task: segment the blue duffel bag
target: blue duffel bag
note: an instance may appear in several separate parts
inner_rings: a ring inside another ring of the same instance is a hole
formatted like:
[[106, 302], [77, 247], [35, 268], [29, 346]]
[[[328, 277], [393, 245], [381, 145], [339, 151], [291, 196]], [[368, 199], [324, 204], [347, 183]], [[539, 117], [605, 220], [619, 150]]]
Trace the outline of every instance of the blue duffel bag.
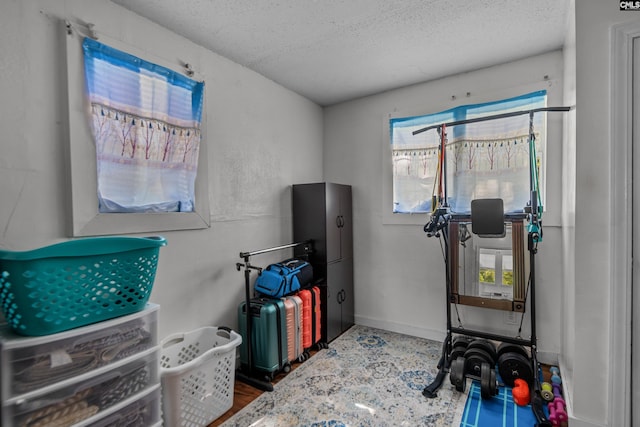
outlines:
[[262, 271], [257, 278], [254, 285], [255, 291], [265, 296], [275, 298], [279, 298], [297, 291], [301, 288], [309, 284], [313, 279], [313, 271], [311, 266], [307, 261], [296, 259], [290, 259], [275, 264], [271, 264]]

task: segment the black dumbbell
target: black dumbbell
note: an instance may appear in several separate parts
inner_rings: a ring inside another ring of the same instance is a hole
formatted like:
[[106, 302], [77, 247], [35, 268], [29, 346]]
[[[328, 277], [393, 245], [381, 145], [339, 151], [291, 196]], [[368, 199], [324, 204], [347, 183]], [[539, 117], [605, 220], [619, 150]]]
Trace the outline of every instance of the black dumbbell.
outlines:
[[466, 388], [466, 381], [467, 377], [480, 381], [481, 389], [481, 397], [484, 399], [488, 399], [498, 394], [499, 390], [499, 387], [494, 365], [490, 365], [485, 361], [481, 362], [480, 366], [479, 375], [468, 375], [466, 371], [466, 366], [467, 362], [464, 356], [461, 356], [454, 360], [451, 365], [450, 372], [450, 381], [457, 391], [464, 392]]
[[502, 343], [498, 348], [498, 371], [504, 383], [512, 388], [515, 384], [515, 380], [519, 378], [524, 380], [530, 385], [532, 385], [535, 377], [529, 354], [524, 347], [514, 344]]

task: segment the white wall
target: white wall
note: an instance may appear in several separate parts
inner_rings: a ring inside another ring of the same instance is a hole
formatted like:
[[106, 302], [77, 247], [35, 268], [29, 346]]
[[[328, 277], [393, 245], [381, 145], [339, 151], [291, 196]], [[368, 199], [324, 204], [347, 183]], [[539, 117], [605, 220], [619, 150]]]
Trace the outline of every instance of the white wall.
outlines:
[[[569, 406], [569, 410], [572, 411], [573, 384], [571, 380], [573, 376], [573, 364], [566, 361], [573, 361], [575, 357], [575, 300], [573, 296], [575, 292], [575, 248], [576, 158], [576, 112], [573, 110], [566, 115], [563, 132], [562, 172], [562, 227], [563, 291], [561, 296], [562, 306], [561, 326], [558, 330], [561, 338], [561, 346], [560, 367], [564, 380], [564, 394]], [[571, 13], [568, 14], [569, 22], [563, 50], [565, 72], [564, 87], [564, 93], [565, 105], [576, 105], [576, 87], [575, 26], [574, 1], [571, 1], [570, 7]]]
[[611, 141], [611, 53], [612, 27], [616, 24], [638, 20], [637, 11], [619, 11], [617, 2], [604, 2], [596, 0], [575, 1], [576, 21], [576, 151], [575, 222], [575, 283], [573, 295], [567, 295], [574, 300], [575, 314], [573, 321], [566, 325], [568, 336], [574, 335], [574, 341], [567, 340], [568, 349], [565, 353], [572, 388], [573, 426], [611, 425], [615, 415], [610, 401], [626, 397], [620, 391], [621, 384], [609, 386], [612, 369], [611, 333], [613, 329], [628, 326], [611, 324], [612, 309], [618, 302], [610, 300], [612, 286], [625, 284], [612, 283], [617, 273], [611, 269], [610, 239], [613, 234], [612, 211], [617, 208], [611, 201], [612, 157], [614, 150], [625, 149], [623, 141]]
[[[383, 147], [388, 143], [388, 133], [384, 133], [384, 122], [390, 113], [427, 114], [463, 104], [471, 104], [505, 98], [544, 88], [548, 91], [549, 107], [562, 105], [563, 58], [561, 50], [519, 61], [395, 90], [325, 108], [325, 162], [324, 167], [326, 180], [353, 185], [354, 220], [355, 312], [358, 323], [435, 339], [444, 338], [446, 322], [444, 267], [440, 247], [436, 239], [429, 239], [423, 231], [424, 222], [414, 221], [413, 225], [391, 224], [384, 209], [392, 210], [391, 199], [383, 206], [383, 189], [392, 176], [383, 172]], [[561, 202], [560, 186], [554, 184], [561, 180], [560, 166], [562, 127], [562, 117], [548, 114], [548, 166], [547, 177], [550, 183], [545, 218], [544, 239], [537, 257], [538, 325], [539, 350], [556, 361], [561, 343], [558, 327], [561, 321], [560, 306], [562, 263], [560, 220]], [[505, 325], [503, 311], [484, 310], [485, 315], [491, 316], [500, 333], [516, 334], [514, 328]]]
[[[244, 297], [244, 275], [235, 268], [239, 253], [289, 243], [292, 235], [290, 189], [292, 183], [322, 181], [322, 109], [315, 104], [261, 76], [164, 29], [106, 0], [68, 0], [51, 2], [46, 0], [4, 0], [0, 17], [0, 94], [0, 126], [2, 130], [0, 166], [0, 247], [12, 250], [25, 250], [64, 240], [69, 232], [65, 225], [70, 215], [64, 154], [67, 140], [65, 48], [65, 35], [60, 24], [61, 19], [94, 23], [96, 31], [173, 63], [188, 61], [206, 78], [206, 122], [211, 228], [202, 230], [163, 232], [169, 245], [161, 249], [159, 265], [151, 300], [160, 304], [160, 336], [206, 325], [226, 325], [237, 328], [237, 305]], [[270, 254], [252, 260], [258, 265], [269, 262]], [[275, 254], [275, 259], [289, 254]]]

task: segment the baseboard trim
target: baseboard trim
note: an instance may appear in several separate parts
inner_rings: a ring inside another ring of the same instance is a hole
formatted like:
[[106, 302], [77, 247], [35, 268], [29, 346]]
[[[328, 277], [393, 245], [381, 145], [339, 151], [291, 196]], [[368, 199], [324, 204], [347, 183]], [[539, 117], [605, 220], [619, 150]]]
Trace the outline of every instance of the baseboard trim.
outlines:
[[573, 397], [570, 392], [573, 390], [572, 379], [570, 375], [562, 375], [562, 372], [568, 372], [566, 366], [566, 362], [563, 357], [560, 357], [558, 365], [562, 376], [563, 396], [565, 400], [566, 409], [569, 420], [569, 425], [572, 427], [603, 427], [602, 425], [596, 424], [577, 418], [573, 412]]
[[558, 366], [558, 360], [559, 356], [557, 353], [538, 351], [536, 354], [538, 362], [544, 364], [554, 366]]
[[569, 414], [568, 417], [569, 418], [568, 423], [571, 427], [603, 427], [602, 425], [596, 424], [576, 418]]
[[571, 375], [565, 375], [562, 373], [568, 373], [569, 371], [567, 367], [566, 360], [563, 356], [559, 357], [558, 365], [562, 379], [563, 384], [562, 385], [563, 397], [565, 401], [566, 409], [568, 417], [572, 420], [576, 420], [573, 414], [573, 397], [572, 392], [573, 390], [572, 379]]
[[412, 325], [367, 317], [363, 316], [355, 316], [355, 323], [362, 326], [366, 326], [416, 337], [428, 339], [440, 342], [443, 342], [446, 334], [443, 332], [431, 329], [418, 327]]
[[[435, 330], [427, 328], [423, 328], [412, 325], [362, 316], [355, 316], [355, 323], [359, 325], [366, 326], [416, 337], [428, 339], [440, 342], [443, 342], [446, 335], [445, 332]], [[538, 351], [537, 358], [540, 363], [554, 366], [558, 364], [559, 354], [551, 352], [544, 352]]]

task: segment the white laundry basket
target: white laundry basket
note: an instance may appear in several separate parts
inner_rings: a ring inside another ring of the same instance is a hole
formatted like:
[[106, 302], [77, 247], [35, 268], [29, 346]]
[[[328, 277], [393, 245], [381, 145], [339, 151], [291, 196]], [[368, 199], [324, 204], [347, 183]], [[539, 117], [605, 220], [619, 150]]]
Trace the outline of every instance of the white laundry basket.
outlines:
[[196, 427], [206, 426], [223, 414], [233, 406], [236, 354], [235, 350], [243, 341], [239, 334], [227, 328], [203, 327], [190, 332], [174, 334], [162, 340], [161, 359], [160, 363], [161, 369], [163, 413], [165, 426]]

